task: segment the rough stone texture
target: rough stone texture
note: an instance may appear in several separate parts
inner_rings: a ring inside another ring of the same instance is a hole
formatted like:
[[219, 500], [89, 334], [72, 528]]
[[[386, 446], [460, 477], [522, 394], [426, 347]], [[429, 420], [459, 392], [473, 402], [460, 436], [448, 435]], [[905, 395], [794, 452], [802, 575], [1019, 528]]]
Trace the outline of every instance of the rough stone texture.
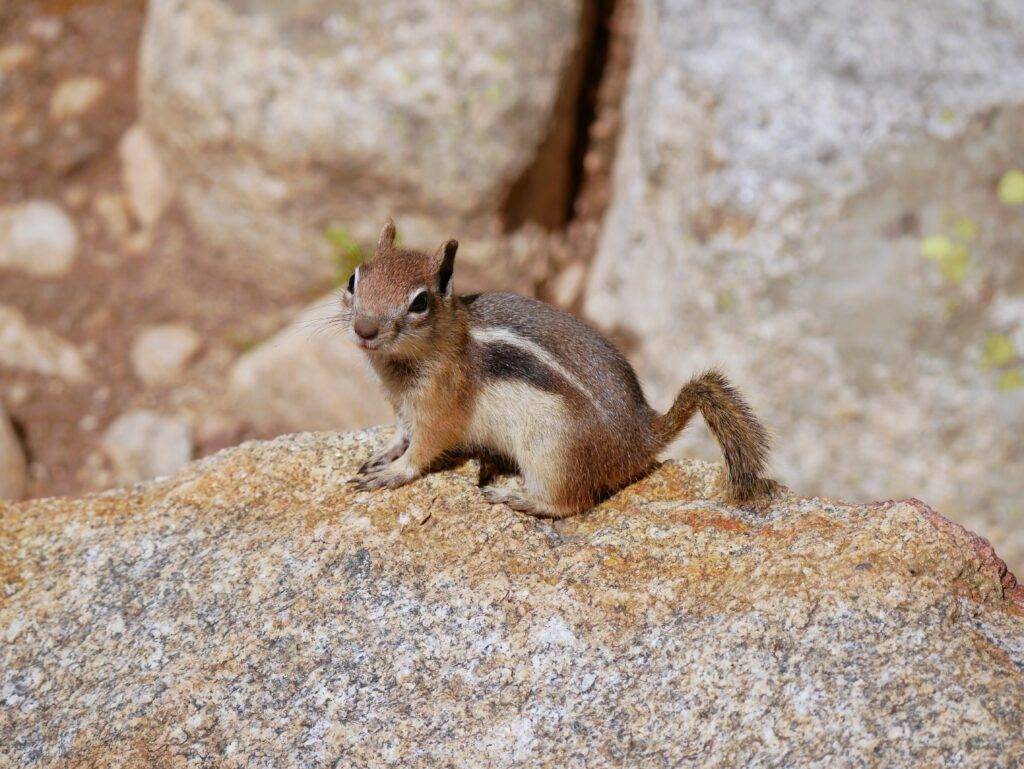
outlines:
[[131, 209], [127, 196], [121, 193], [108, 193], [101, 193], [95, 197], [92, 203], [93, 210], [103, 223], [104, 228], [109, 236], [116, 241], [125, 241], [132, 229], [130, 214]]
[[81, 382], [89, 376], [84, 360], [76, 347], [48, 330], [32, 326], [18, 310], [0, 304], [0, 368], [5, 367], [63, 379], [70, 382]]
[[332, 296], [311, 305], [286, 328], [241, 357], [230, 373], [230, 401], [241, 417], [258, 428], [299, 430], [356, 429], [394, 420], [392, 412], [382, 395], [380, 386], [368, 368], [361, 354], [330, 320], [336, 310], [337, 298]]
[[50, 277], [64, 274], [72, 264], [78, 244], [77, 230], [73, 222], [57, 204], [42, 200], [31, 200], [24, 203], [0, 207], [0, 269], [15, 269], [35, 276]]
[[190, 426], [181, 417], [165, 416], [146, 410], [137, 410], [123, 414], [111, 423], [103, 435], [102, 445], [113, 465], [115, 474], [119, 482], [128, 484], [173, 474], [189, 462], [194, 454]]
[[189, 362], [196, 356], [202, 345], [202, 339], [194, 329], [181, 324], [161, 324], [147, 327], [141, 330], [132, 345], [131, 356], [132, 365], [137, 377], [147, 385], [158, 385], [172, 383], [180, 378]]
[[28, 65], [36, 58], [37, 52], [33, 46], [25, 43], [13, 43], [0, 48], [0, 74], [4, 74], [9, 73]]
[[0, 499], [16, 500], [23, 497], [26, 481], [26, 464], [23, 450], [2, 404], [0, 404]]
[[106, 90], [106, 83], [101, 79], [94, 76], [76, 76], [60, 82], [52, 95], [50, 102], [50, 118], [56, 121], [61, 121], [79, 117], [93, 108], [99, 102]]
[[[573, 66], [585, 4], [582, 0], [505, 0], [484, 4], [467, 0], [429, 5], [392, 1], [271, 3], [264, 0], [179, 0], [151, 4], [141, 51], [141, 95], [144, 122], [165, 155], [192, 221], [211, 241], [259, 268], [260, 263], [286, 265], [280, 279], [306, 280], [328, 276], [326, 225], [340, 225], [356, 242], [373, 243], [385, 216], [396, 215], [409, 241], [438, 244], [455, 232], [478, 238], [497, 229], [505, 201], [528, 202], [541, 217], [559, 209], [558, 197], [567, 191], [579, 67]], [[546, 169], [536, 186], [522, 181], [534, 160]], [[462, 256], [483, 258], [480, 247]]]
[[[1024, 157], [1024, 6], [1015, 1], [864, 2], [644, 0], [611, 204], [585, 305], [588, 316], [634, 340], [633, 356], [656, 404], [666, 407], [679, 384], [705, 366], [719, 363], [737, 380], [777, 435], [776, 474], [803, 493], [828, 492], [859, 500], [920, 494], [954, 517], [990, 534], [1011, 562], [1024, 564], [1024, 440], [1024, 216], [997, 198], [997, 182]], [[681, 445], [683, 452], [717, 455], [704, 430], [693, 430]]]
[[144, 226], [152, 226], [157, 222], [173, 197], [173, 188], [158, 152], [149, 134], [143, 126], [135, 125], [125, 133], [119, 145], [119, 151], [122, 167], [122, 182], [127, 192], [129, 204], [134, 215]]
[[903, 766], [1020, 767], [1024, 755], [1024, 594], [985, 543], [914, 501], [861, 506], [786, 496], [761, 513], [727, 507], [711, 498], [721, 468], [697, 462], [672, 463], [583, 516], [553, 525], [485, 504], [472, 482], [472, 467], [430, 476], [396, 492], [358, 494], [343, 482], [385, 436], [309, 434], [244, 445], [197, 464], [166, 481], [79, 500], [49, 500], [0, 508], [0, 735], [0, 755], [16, 766], [510, 767], [515, 766], [606, 767], [880, 767]]

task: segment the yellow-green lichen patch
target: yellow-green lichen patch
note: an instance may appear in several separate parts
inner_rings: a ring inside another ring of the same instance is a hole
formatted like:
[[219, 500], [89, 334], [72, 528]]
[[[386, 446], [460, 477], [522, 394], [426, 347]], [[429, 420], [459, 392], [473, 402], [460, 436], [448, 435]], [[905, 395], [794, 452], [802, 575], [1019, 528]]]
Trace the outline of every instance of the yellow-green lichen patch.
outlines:
[[983, 370], [999, 372], [996, 387], [1001, 391], [1009, 391], [1019, 389], [1024, 386], [1024, 370], [1014, 366], [1020, 359], [1020, 355], [1015, 343], [1010, 337], [1002, 333], [992, 333], [987, 336], [984, 342], [981, 355], [981, 366]]
[[937, 263], [944, 278], [949, 282], [956, 285], [961, 285], [966, 278], [970, 268], [970, 252], [966, 243], [943, 234], [938, 234], [925, 237], [921, 243], [921, 252], [922, 256]]
[[974, 240], [979, 233], [980, 228], [977, 222], [968, 216], [960, 216], [955, 218], [952, 227], [956, 237], [963, 242], [969, 242]]
[[1006, 205], [1024, 205], [1024, 171], [1017, 169], [1011, 169], [1005, 173], [998, 184], [997, 193], [999, 200]]
[[360, 244], [344, 226], [336, 224], [331, 224], [324, 231], [324, 236], [331, 248], [330, 259], [335, 269], [335, 279], [338, 284], [343, 283], [365, 259], [364, 251]]
[[1024, 372], [1020, 369], [1012, 369], [1002, 373], [999, 378], [997, 385], [998, 389], [1005, 392], [1020, 389], [1024, 386]]
[[1011, 363], [1017, 359], [1018, 355], [1014, 341], [1004, 334], [993, 333], [986, 338], [983, 349], [982, 366], [988, 369], [1001, 368]]

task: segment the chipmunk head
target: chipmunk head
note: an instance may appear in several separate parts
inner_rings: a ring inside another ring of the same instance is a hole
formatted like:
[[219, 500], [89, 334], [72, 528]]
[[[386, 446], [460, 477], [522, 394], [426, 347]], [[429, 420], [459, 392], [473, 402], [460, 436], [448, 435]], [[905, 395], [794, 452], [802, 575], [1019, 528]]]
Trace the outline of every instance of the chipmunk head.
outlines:
[[395, 247], [395, 225], [389, 218], [382, 231], [373, 257], [358, 267], [350, 278], [342, 299], [345, 315], [348, 319], [348, 335], [353, 342], [369, 354], [392, 356], [415, 356], [427, 354], [430, 349], [432, 332], [454, 312], [453, 269], [458, 244], [456, 240], [448, 240], [432, 255]]

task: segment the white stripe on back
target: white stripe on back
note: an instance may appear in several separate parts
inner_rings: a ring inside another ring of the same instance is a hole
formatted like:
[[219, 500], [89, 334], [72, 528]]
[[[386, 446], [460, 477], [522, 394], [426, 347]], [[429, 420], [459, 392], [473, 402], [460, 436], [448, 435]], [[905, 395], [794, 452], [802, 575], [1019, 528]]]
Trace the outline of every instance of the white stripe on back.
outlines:
[[598, 400], [592, 391], [582, 381], [566, 368], [547, 350], [535, 342], [524, 337], [505, 327], [473, 327], [470, 331], [472, 338], [481, 344], [494, 343], [508, 344], [529, 353], [555, 372], [592, 402], [600, 415], [605, 416]]

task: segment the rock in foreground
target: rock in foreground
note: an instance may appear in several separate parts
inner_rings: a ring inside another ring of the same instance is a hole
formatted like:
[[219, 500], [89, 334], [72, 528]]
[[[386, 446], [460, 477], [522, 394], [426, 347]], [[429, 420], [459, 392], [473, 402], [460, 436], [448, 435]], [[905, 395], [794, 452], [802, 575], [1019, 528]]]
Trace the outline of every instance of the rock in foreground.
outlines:
[[302, 435], [242, 446], [190, 466], [175, 478], [82, 500], [48, 500], [0, 508], [0, 765], [457, 767], [554, 766], [1021, 766], [1024, 751], [1024, 594], [986, 544], [914, 501], [860, 506], [787, 497], [765, 512], [742, 511], [713, 501], [719, 468], [696, 462], [672, 463], [584, 516], [554, 524], [483, 504], [472, 482], [472, 467], [435, 475], [392, 493], [355, 493], [343, 482], [384, 436]]

